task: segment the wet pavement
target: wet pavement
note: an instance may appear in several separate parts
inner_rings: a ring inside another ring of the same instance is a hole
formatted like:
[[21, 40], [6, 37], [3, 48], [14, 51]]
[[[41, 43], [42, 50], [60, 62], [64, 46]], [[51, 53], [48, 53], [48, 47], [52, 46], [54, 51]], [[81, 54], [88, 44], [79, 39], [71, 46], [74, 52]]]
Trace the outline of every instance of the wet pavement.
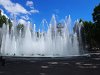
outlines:
[[1, 65], [1, 60], [0, 63], [0, 75], [100, 75], [100, 57], [94, 57], [96, 58], [91, 57], [87, 57], [81, 56], [83, 57], [78, 57], [62, 58], [30, 58], [14, 57], [5, 57], [5, 65]]

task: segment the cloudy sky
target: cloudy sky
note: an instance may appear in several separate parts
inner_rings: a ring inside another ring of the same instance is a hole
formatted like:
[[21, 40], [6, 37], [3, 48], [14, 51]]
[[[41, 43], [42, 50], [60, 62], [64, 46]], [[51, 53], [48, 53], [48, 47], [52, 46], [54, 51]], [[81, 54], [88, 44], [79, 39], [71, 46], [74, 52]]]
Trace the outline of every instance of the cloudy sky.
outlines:
[[35, 23], [37, 26], [38, 28], [40, 24], [42, 19], [45, 19], [43, 18], [47, 19], [47, 20], [49, 23], [52, 15], [52, 14], [56, 14], [56, 17], [59, 22], [61, 18], [62, 19], [66, 17], [65, 16], [71, 15], [72, 20], [73, 22], [77, 19], [83, 18], [81, 19], [85, 20], [92, 21], [92, 17], [91, 13], [93, 12], [93, 8], [100, 3], [100, 0], [0, 0], [0, 8], [5, 15], [12, 19], [13, 18], [13, 14], [15, 14], [18, 22], [26, 23], [28, 21], [32, 22], [33, 25]]

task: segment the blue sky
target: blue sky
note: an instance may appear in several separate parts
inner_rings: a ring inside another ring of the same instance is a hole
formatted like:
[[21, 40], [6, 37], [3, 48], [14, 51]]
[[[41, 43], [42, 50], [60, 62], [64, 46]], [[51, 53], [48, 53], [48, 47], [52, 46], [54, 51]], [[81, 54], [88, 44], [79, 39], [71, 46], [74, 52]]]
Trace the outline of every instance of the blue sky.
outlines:
[[92, 21], [92, 15], [91, 15], [93, 11], [94, 7], [100, 3], [100, 0], [0, 0], [0, 9], [4, 11], [2, 12], [8, 16], [8, 17], [12, 18], [12, 14], [16, 14], [17, 18], [18, 21], [21, 22], [19, 21], [23, 22], [23, 20], [26, 21], [31, 21], [33, 25], [35, 23], [37, 25], [37, 29], [38, 28], [42, 20], [43, 19], [45, 18], [49, 23], [52, 15], [52, 14], [56, 14], [56, 17], [59, 22], [61, 18], [62, 19], [66, 17], [65, 16], [71, 15], [72, 22], [73, 22], [77, 19], [83, 18], [81, 19], [85, 20]]

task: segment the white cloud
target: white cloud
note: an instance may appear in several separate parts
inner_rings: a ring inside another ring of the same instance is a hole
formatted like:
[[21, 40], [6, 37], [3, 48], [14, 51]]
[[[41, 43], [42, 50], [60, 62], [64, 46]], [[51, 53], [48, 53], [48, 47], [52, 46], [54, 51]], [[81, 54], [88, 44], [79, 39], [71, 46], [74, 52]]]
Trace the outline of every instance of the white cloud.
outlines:
[[23, 19], [19, 19], [18, 23], [26, 25], [28, 23]]
[[26, 5], [30, 7], [31, 10], [30, 11], [26, 11], [28, 10], [26, 9], [21, 5], [18, 3], [14, 3], [10, 0], [0, 0], [0, 5], [2, 5], [8, 12], [16, 14], [21, 14], [19, 13], [24, 14], [28, 14], [35, 13], [39, 13], [39, 11], [35, 9], [34, 10], [33, 2], [32, 1], [28, 1], [27, 0]]
[[10, 2], [12, 1], [10, 0], [0, 0], [0, 5], [2, 5], [8, 12], [13, 13], [18, 13], [27, 14], [28, 12], [24, 7], [17, 3]]
[[27, 15], [22, 16], [20, 17], [25, 20], [29, 20], [29, 16]]
[[32, 1], [28, 1], [27, 0], [26, 5], [30, 7], [31, 10], [28, 12], [33, 13], [40, 13], [38, 12], [40, 11], [35, 9]]
[[1, 8], [0, 11], [1, 9], [1, 14], [6, 16], [7, 19], [8, 17]]
[[39, 11], [34, 9], [30, 10], [30, 13], [39, 13]]
[[32, 5], [33, 7], [33, 2], [32, 1], [28, 1], [27, 0], [26, 5], [31, 7]]
[[[9, 14], [16, 14], [18, 16], [19, 15], [21, 19], [18, 20], [18, 23], [24, 24], [28, 23], [25, 21], [29, 20], [29, 16], [27, 16], [32, 14], [33, 12], [33, 14], [38, 13], [39, 13], [39, 10], [36, 10], [33, 5], [33, 2], [32, 1], [28, 1], [27, 0], [26, 5], [29, 6], [30, 10], [29, 11], [20, 4], [19, 3], [15, 3], [10, 0], [0, 0], [0, 5], [4, 7], [5, 10], [8, 10], [6, 11], [11, 13]], [[2, 13], [3, 14], [7, 16], [8, 17], [6, 14]], [[22, 16], [23, 15], [25, 16]]]

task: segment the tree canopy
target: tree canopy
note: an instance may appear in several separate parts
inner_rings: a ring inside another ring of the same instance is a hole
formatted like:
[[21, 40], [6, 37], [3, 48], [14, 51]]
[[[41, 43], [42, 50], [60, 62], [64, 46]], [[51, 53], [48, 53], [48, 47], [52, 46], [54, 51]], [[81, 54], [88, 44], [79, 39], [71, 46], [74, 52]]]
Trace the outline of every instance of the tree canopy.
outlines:
[[93, 20], [96, 25], [100, 25], [100, 3], [99, 5], [95, 7], [92, 15], [93, 16]]
[[93, 15], [93, 19], [95, 26], [95, 31], [94, 29], [95, 34], [94, 39], [100, 47], [100, 4], [95, 7], [92, 15]]
[[95, 47], [99, 47], [100, 49], [100, 3], [99, 5], [95, 7], [93, 13], [92, 12], [93, 22], [89, 21], [83, 21], [82, 19], [79, 21], [82, 21], [84, 26], [81, 31], [82, 37], [82, 41], [84, 46], [86, 46], [87, 44], [88, 48], [90, 48], [91, 51], [91, 48]]
[[9, 25], [10, 29], [12, 27], [12, 23], [11, 20], [4, 15], [1, 14], [1, 9], [0, 12], [0, 26], [1, 28], [4, 23], [7, 25]]
[[7, 21], [7, 18], [3, 15], [0, 14], [0, 26], [1, 28], [4, 22], [6, 25]]

